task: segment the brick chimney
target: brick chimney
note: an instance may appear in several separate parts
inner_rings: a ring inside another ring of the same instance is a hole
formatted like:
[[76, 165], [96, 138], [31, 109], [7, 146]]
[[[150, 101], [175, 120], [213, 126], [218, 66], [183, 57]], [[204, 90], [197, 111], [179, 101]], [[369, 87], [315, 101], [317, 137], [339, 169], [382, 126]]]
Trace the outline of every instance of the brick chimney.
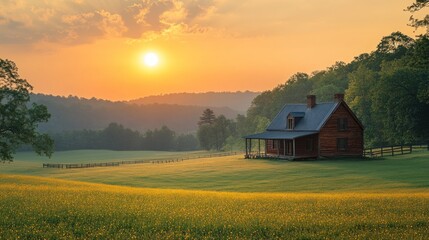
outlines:
[[314, 95], [307, 95], [307, 108], [313, 108], [316, 104], [316, 96]]
[[335, 102], [339, 102], [344, 101], [344, 94], [338, 93], [334, 95], [334, 98]]

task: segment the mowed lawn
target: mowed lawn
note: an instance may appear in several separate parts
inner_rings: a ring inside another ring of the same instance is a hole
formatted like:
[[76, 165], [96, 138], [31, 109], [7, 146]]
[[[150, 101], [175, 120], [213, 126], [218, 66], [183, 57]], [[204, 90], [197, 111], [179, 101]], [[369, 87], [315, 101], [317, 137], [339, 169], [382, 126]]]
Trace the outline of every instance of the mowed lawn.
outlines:
[[106, 185], [28, 176], [0, 175], [0, 239], [7, 239], [426, 239], [429, 235], [429, 192], [411, 193], [241, 193], [137, 188]]
[[54, 169], [42, 168], [42, 162], [59, 162], [63, 163], [78, 162], [91, 162], [116, 161], [135, 159], [154, 159], [158, 158], [171, 159], [192, 155], [196, 156], [205, 154], [201, 152], [183, 153], [153, 152], [82, 151], [62, 152], [55, 153], [54, 159], [40, 158], [28, 153], [17, 155], [15, 162], [8, 164], [0, 164], [0, 174], [21, 174], [105, 184], [151, 188], [206, 190], [240, 192], [310, 192], [314, 193], [325, 192], [416, 192], [429, 191], [429, 151], [421, 150], [407, 155], [388, 157], [381, 159], [343, 159], [312, 161], [293, 161], [250, 159], [244, 159], [242, 155], [213, 158], [194, 159], [176, 163], [123, 165], [116, 167], [105, 167], [81, 169]]

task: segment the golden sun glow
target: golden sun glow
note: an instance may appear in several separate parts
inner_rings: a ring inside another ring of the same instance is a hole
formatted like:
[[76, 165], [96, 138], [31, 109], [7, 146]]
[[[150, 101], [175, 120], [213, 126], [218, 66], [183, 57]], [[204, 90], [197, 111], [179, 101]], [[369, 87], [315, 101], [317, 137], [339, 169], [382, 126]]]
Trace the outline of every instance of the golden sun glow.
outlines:
[[150, 67], [154, 67], [158, 65], [159, 63], [159, 58], [157, 54], [153, 52], [149, 52], [143, 55], [142, 56], [141, 61], [145, 66]]

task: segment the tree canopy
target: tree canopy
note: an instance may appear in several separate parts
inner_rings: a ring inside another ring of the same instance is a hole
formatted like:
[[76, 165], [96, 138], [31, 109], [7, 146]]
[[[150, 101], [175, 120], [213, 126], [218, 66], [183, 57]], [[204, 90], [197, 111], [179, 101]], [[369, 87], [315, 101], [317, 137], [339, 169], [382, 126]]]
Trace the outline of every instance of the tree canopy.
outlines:
[[201, 117], [200, 116], [200, 121], [198, 123], [199, 126], [207, 124], [208, 125], [209, 125], [213, 124], [215, 119], [215, 115], [212, 109], [206, 108], [208, 109], [205, 109]]
[[13, 155], [18, 147], [24, 144], [31, 145], [34, 151], [40, 155], [45, 155], [50, 157], [53, 152], [53, 140], [46, 134], [37, 133], [37, 127], [40, 122], [47, 122], [50, 116], [45, 106], [36, 104], [29, 105], [30, 93], [33, 88], [25, 79], [20, 78], [17, 67], [13, 61], [0, 59], [0, 159], [3, 161], [13, 161]]
[[[308, 77], [303, 73], [299, 73], [293, 76], [285, 83], [256, 97], [253, 102], [252, 107], [248, 110], [247, 119], [240, 122], [247, 124], [247, 131], [256, 132], [262, 131], [255, 124], [262, 116], [271, 120], [284, 104], [304, 102], [306, 94], [316, 94], [318, 102], [325, 101], [332, 101], [333, 95], [339, 92], [345, 92], [345, 97], [348, 104], [365, 126], [365, 146], [377, 146], [387, 144], [399, 144], [421, 142], [429, 140], [429, 78], [429, 40], [426, 35], [413, 39], [399, 32], [395, 32], [390, 35], [382, 38], [375, 51], [359, 55], [355, 60], [347, 64], [340, 61], [323, 71], [319, 71]], [[238, 125], [238, 129], [244, 128]]]
[[[427, 29], [426, 34], [429, 35], [429, 14], [427, 14], [422, 18], [415, 18], [414, 15], [411, 15], [410, 18], [410, 24], [408, 25], [415, 27], [416, 29], [421, 27], [425, 27], [426, 25]], [[429, 7], [429, 0], [416, 0], [409, 6], [408, 6], [406, 10], [412, 13], [414, 13], [420, 11], [424, 8]]]

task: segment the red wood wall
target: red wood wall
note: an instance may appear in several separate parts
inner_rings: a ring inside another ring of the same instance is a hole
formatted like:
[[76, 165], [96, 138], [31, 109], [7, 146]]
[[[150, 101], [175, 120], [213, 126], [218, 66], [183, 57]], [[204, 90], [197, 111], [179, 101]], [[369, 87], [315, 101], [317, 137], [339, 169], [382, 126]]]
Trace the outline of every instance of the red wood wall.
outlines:
[[[318, 155], [318, 135], [316, 134], [312, 135], [306, 136], [296, 139], [295, 141], [296, 155], [296, 157], [317, 157]], [[312, 148], [313, 150], [311, 151], [307, 149], [307, 144], [309, 143], [312, 142], [313, 146]]]
[[[333, 156], [362, 156], [363, 148], [363, 130], [356, 120], [353, 117], [346, 107], [344, 101], [331, 116], [326, 123], [322, 128], [319, 133], [320, 147], [320, 156], [332, 157]], [[348, 146], [347, 151], [339, 151], [337, 148], [337, 138], [347, 138]], [[341, 131], [337, 129], [337, 118], [347, 118], [348, 126], [347, 130]]]
[[[317, 157], [318, 155], [318, 136], [319, 135], [315, 134], [314, 135], [306, 136], [301, 138], [295, 139], [295, 156], [298, 157]], [[287, 148], [288, 141], [292, 142], [292, 140], [267, 140], [266, 143], [267, 154], [271, 154], [276, 155], [279, 153], [280, 155], [284, 155], [285, 151], [285, 143]], [[273, 148], [273, 141], [279, 141], [279, 150]], [[308, 150], [307, 147], [308, 141], [311, 141], [313, 146], [312, 145], [312, 150]]]
[[[285, 154], [284, 153], [284, 140], [266, 140], [266, 146], [267, 152], [265, 153], [270, 154], [277, 155], [279, 153], [281, 155]], [[273, 148], [273, 143], [274, 141], [278, 141], [279, 150]]]

